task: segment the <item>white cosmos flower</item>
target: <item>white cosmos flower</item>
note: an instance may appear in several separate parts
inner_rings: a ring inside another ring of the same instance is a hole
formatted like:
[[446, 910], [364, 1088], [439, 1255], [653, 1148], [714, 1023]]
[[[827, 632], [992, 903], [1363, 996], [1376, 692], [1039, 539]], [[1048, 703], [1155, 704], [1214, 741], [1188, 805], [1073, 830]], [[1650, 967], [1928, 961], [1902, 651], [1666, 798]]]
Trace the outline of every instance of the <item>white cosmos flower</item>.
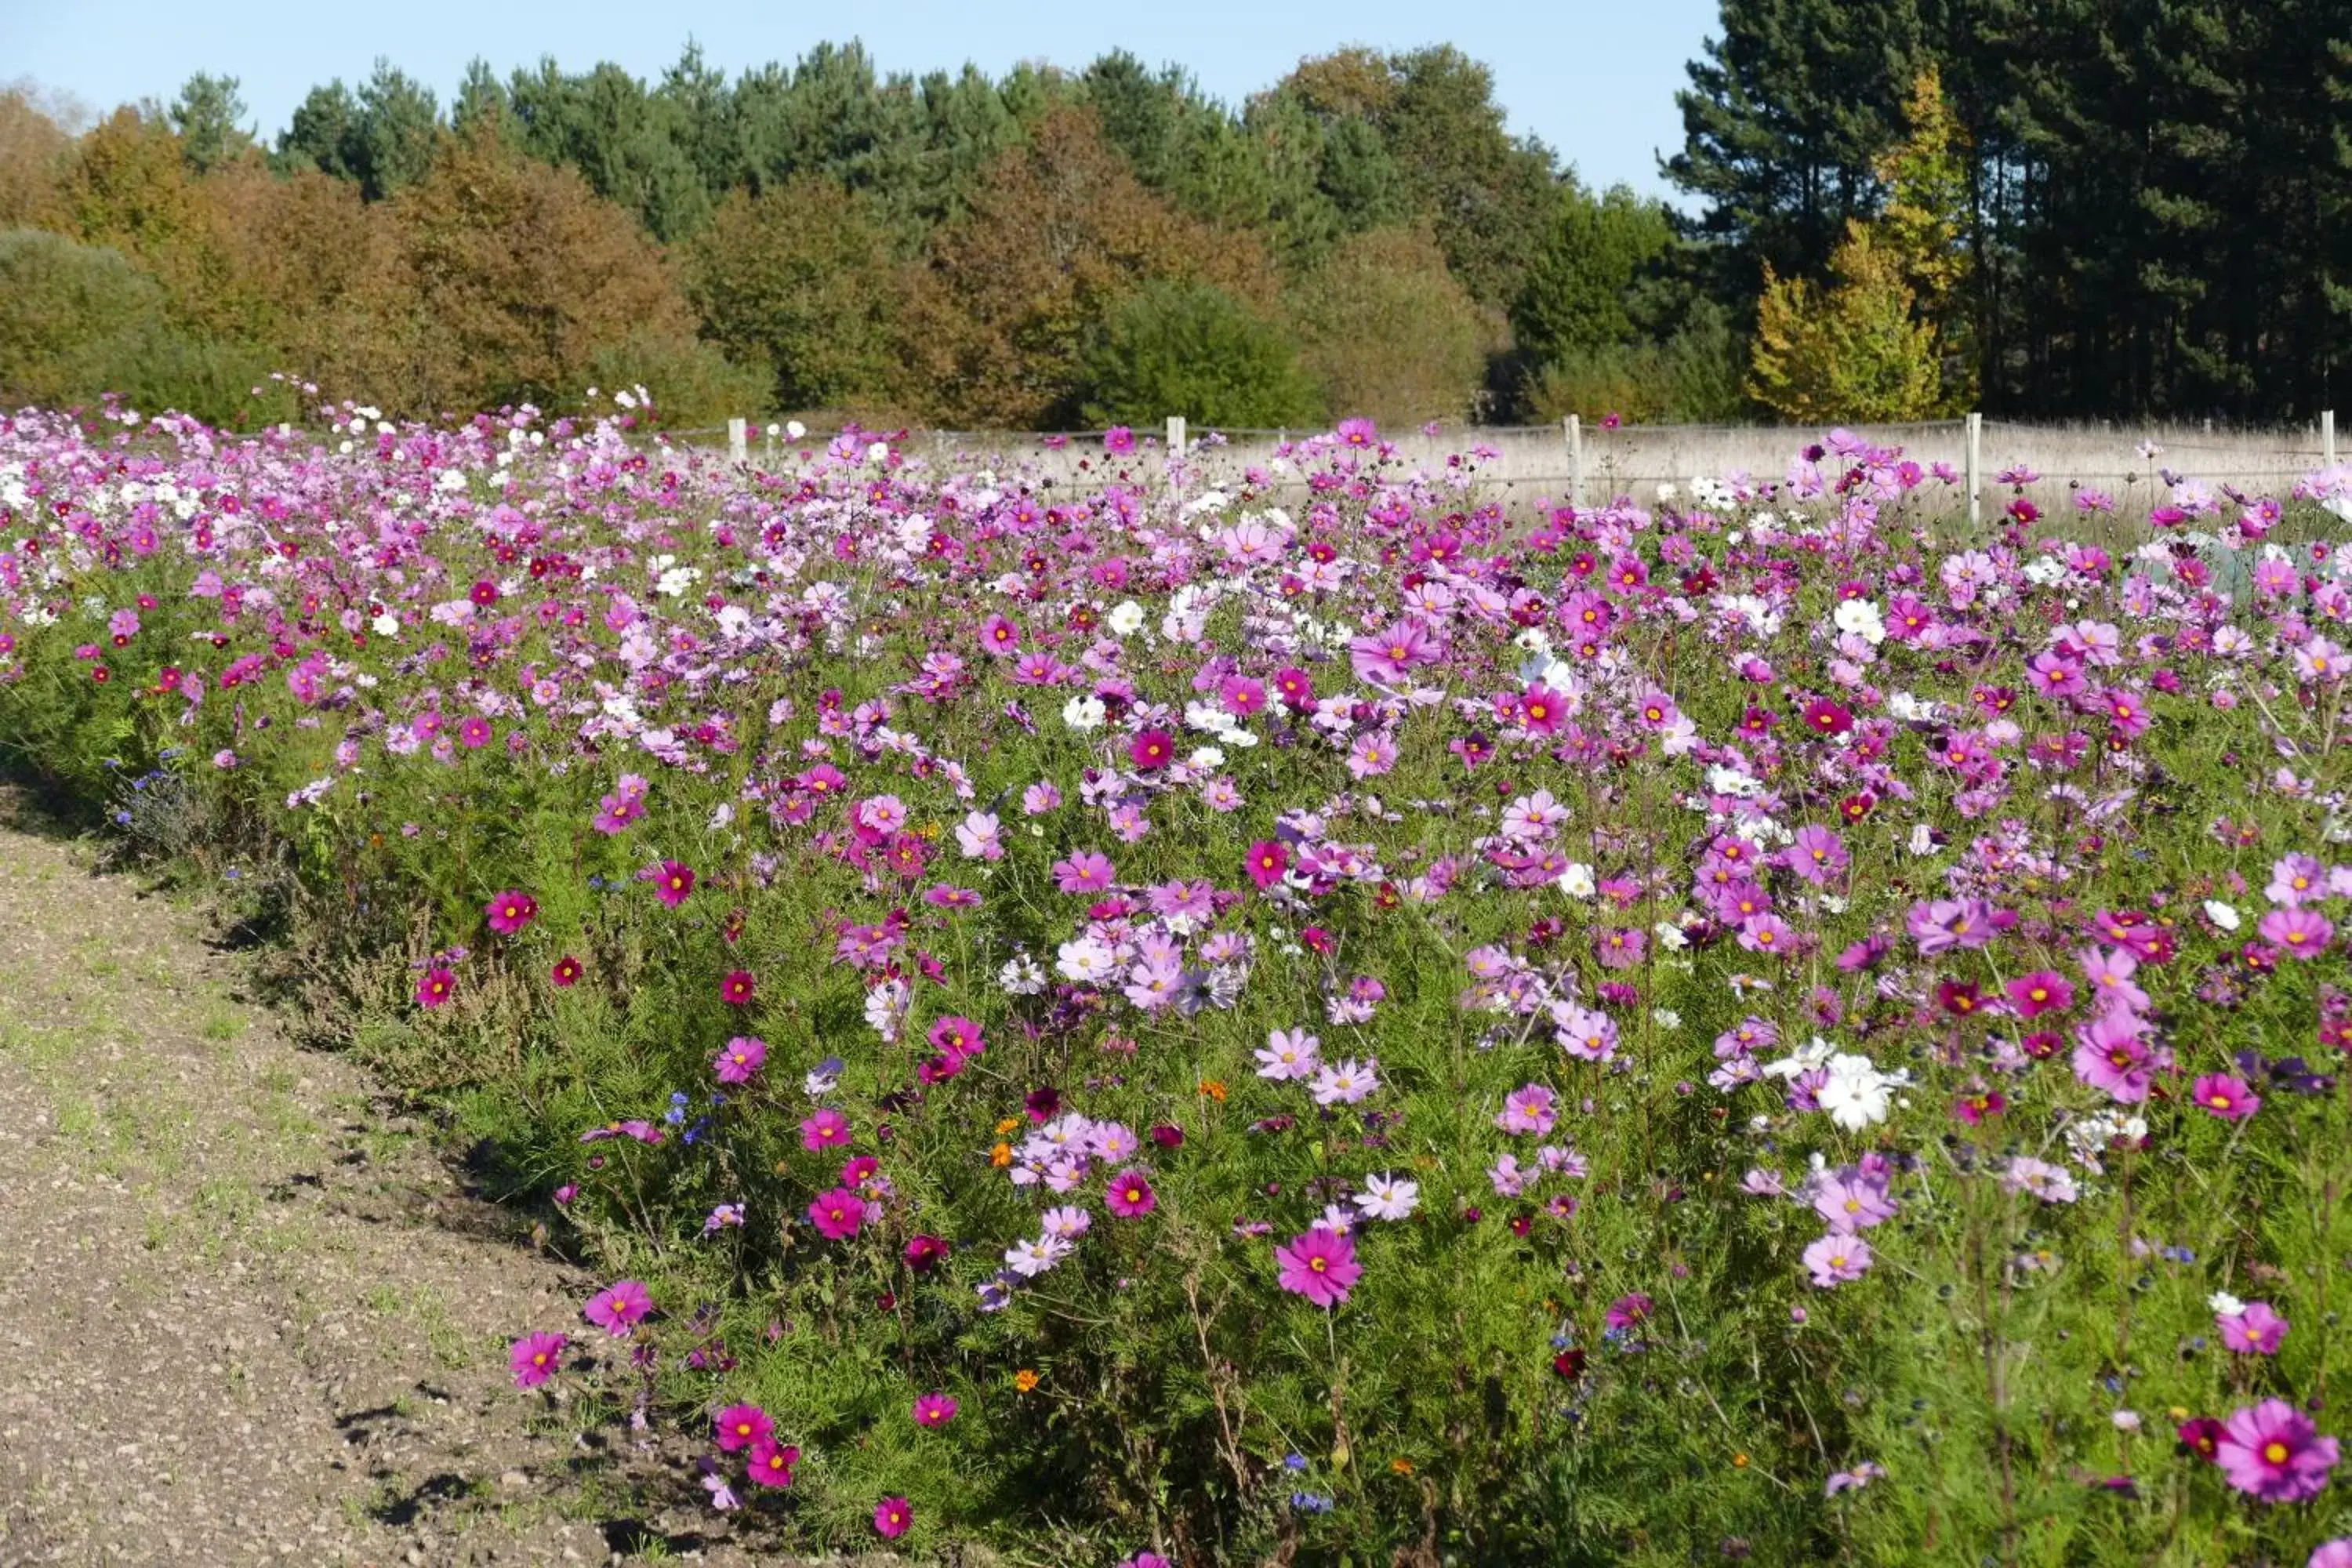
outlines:
[[1090, 731], [1103, 725], [1107, 715], [1107, 708], [1100, 699], [1091, 696], [1071, 698], [1065, 705], [1062, 711], [1065, 721], [1071, 729], [1082, 731]]
[[1874, 601], [1855, 599], [1842, 602], [1833, 612], [1832, 621], [1840, 631], [1858, 635], [1873, 646], [1880, 645], [1887, 634], [1882, 613]]
[[1906, 1075], [1882, 1073], [1867, 1057], [1842, 1053], [1832, 1056], [1827, 1065], [1829, 1079], [1816, 1093], [1817, 1102], [1836, 1124], [1847, 1130], [1858, 1131], [1888, 1117], [1892, 1089], [1906, 1081]]
[[1133, 600], [1126, 600], [1111, 610], [1106, 619], [1106, 624], [1114, 634], [1122, 638], [1129, 637], [1141, 629], [1145, 623], [1146, 616], [1141, 606]]
[[1367, 1217], [1397, 1222], [1409, 1217], [1417, 1207], [1418, 1187], [1416, 1183], [1384, 1173], [1366, 1177], [1363, 1192], [1354, 1199], [1355, 1206]]
[[2230, 905], [2216, 899], [2204, 901], [2203, 909], [2208, 918], [2217, 926], [2226, 931], [2235, 931], [2241, 926], [2241, 920], [2237, 911]]

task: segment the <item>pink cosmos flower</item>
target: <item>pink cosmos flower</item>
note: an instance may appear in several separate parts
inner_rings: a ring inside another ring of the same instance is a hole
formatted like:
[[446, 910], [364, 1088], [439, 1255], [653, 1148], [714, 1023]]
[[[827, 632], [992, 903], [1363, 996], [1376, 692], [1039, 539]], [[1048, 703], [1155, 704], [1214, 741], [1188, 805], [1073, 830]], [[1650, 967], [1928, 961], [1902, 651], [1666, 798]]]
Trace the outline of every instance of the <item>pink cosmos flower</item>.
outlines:
[[981, 639], [983, 649], [991, 654], [1008, 656], [1018, 651], [1024, 639], [1021, 627], [1002, 615], [991, 616], [982, 630]]
[[2223, 1434], [2216, 1446], [2215, 1459], [2232, 1488], [2266, 1502], [2302, 1501], [2322, 1491], [2339, 1454], [2336, 1438], [2320, 1436], [2311, 1420], [2285, 1400], [2273, 1398], [2235, 1412], [2225, 1421]]
[[1922, 900], [1913, 905], [1906, 918], [1906, 928], [1923, 956], [1933, 957], [1955, 949], [1981, 949], [1990, 941], [1994, 931], [1991, 909], [1981, 900]]
[[667, 907], [677, 908], [686, 900], [695, 886], [696, 874], [690, 868], [673, 860], [665, 860], [657, 868], [640, 873], [641, 879], [654, 883], [657, 898]]
[[2341, 1538], [2324, 1543], [2314, 1550], [2305, 1568], [2352, 1568], [2352, 1538]]
[[1813, 1197], [1812, 1207], [1831, 1226], [1833, 1232], [1851, 1233], [1874, 1226], [1894, 1216], [1897, 1210], [1882, 1184], [1859, 1177], [1849, 1179], [1835, 1177], [1822, 1183]]
[[1840, 1283], [1858, 1279], [1870, 1268], [1874, 1260], [1871, 1247], [1858, 1235], [1832, 1231], [1805, 1248], [1801, 1261], [1811, 1272], [1812, 1285], [1827, 1289]]
[[1282, 1289], [1305, 1296], [1317, 1306], [1329, 1309], [1345, 1300], [1361, 1272], [1352, 1240], [1346, 1235], [1320, 1228], [1312, 1228], [1275, 1251], [1279, 1268], [1277, 1283]]
[[653, 1310], [653, 1301], [644, 1282], [625, 1279], [592, 1298], [583, 1310], [583, 1316], [615, 1337], [625, 1337]]
[[741, 1451], [769, 1441], [773, 1434], [773, 1422], [761, 1408], [753, 1405], [739, 1404], [721, 1409], [714, 1418], [715, 1440], [721, 1450], [729, 1452]]
[[1140, 772], [1155, 772], [1169, 765], [1175, 758], [1176, 741], [1173, 735], [1165, 730], [1152, 729], [1139, 731], [1131, 742], [1129, 752], [1131, 763]]
[[877, 1507], [873, 1515], [876, 1531], [884, 1538], [894, 1540], [905, 1534], [910, 1526], [913, 1515], [910, 1503], [901, 1496], [884, 1499]]
[[2305, 961], [2315, 959], [2326, 950], [2334, 931], [2330, 922], [2315, 910], [2306, 907], [2275, 908], [2264, 915], [2256, 928], [2263, 939], [2295, 958]]
[[2192, 1092], [2195, 1104], [2225, 1121], [2241, 1121], [2252, 1116], [2259, 1110], [2262, 1100], [2244, 1080], [2232, 1075], [2210, 1074], [2201, 1076], [2195, 1081]]
[[913, 1404], [913, 1418], [919, 1426], [933, 1429], [946, 1426], [959, 1412], [958, 1401], [944, 1393], [935, 1391], [919, 1395]]
[[454, 993], [456, 976], [451, 969], [436, 965], [420, 977], [415, 989], [415, 999], [420, 1005], [430, 1008], [440, 1006], [447, 1001]]
[[983, 1033], [980, 1026], [969, 1018], [959, 1016], [946, 1016], [935, 1021], [927, 1037], [933, 1048], [958, 1059], [980, 1055], [984, 1047]]
[[778, 1446], [771, 1437], [753, 1443], [748, 1456], [747, 1474], [753, 1483], [771, 1488], [789, 1487], [793, 1482], [793, 1468], [801, 1454], [795, 1446]]
[[[1136, 439], [1130, 427], [1121, 426], [1109, 428], [1104, 433], [1103, 443], [1106, 450], [1111, 453], [1124, 455], [1135, 450]], [[885, 1531], [886, 1535], [898, 1533], [894, 1531]]]
[[1144, 1172], [1129, 1168], [1111, 1178], [1107, 1186], [1106, 1201], [1112, 1213], [1119, 1217], [1139, 1218], [1152, 1212], [1157, 1206], [1157, 1197]]
[[748, 1082], [765, 1060], [768, 1050], [764, 1041], [753, 1037], [735, 1037], [718, 1054], [714, 1066], [718, 1081], [730, 1085]]
[[2054, 972], [2041, 969], [2008, 981], [2005, 991], [2021, 1017], [2031, 1018], [2049, 1011], [2063, 1011], [2073, 1005], [2074, 994], [2071, 983]]
[[1265, 707], [1267, 700], [1265, 686], [1256, 679], [1236, 676], [1228, 678], [1221, 683], [1219, 690], [1221, 701], [1228, 712], [1244, 719], [1253, 717]]
[[809, 1217], [821, 1234], [830, 1239], [847, 1239], [857, 1235], [864, 1222], [864, 1200], [854, 1191], [838, 1187], [819, 1195], [808, 1207]]
[[485, 912], [489, 919], [489, 929], [504, 936], [510, 936], [531, 922], [539, 912], [539, 902], [528, 893], [499, 893], [496, 898], [492, 898]]
[[1081, 851], [1055, 863], [1052, 868], [1059, 889], [1063, 893], [1076, 895], [1098, 893], [1109, 889], [1115, 879], [1115, 868], [1108, 858], [1097, 852]]
[[846, 1146], [852, 1134], [851, 1125], [845, 1115], [837, 1110], [829, 1107], [817, 1110], [801, 1123], [804, 1149], [815, 1152]]
[[2139, 1036], [2139, 1022], [2128, 1015], [2107, 1013], [2077, 1029], [2077, 1043], [2071, 1060], [2079, 1079], [2107, 1093], [2119, 1103], [2137, 1103], [2147, 1100], [2152, 1082], [2151, 1051]]
[[1548, 736], [1558, 733], [1567, 715], [1566, 702], [1561, 694], [1539, 682], [1529, 687], [1519, 698], [1518, 708], [1522, 727], [1535, 734]]
[[528, 1335], [513, 1342], [510, 1352], [510, 1363], [516, 1386], [520, 1389], [530, 1389], [546, 1382], [559, 1369], [561, 1358], [569, 1347], [569, 1338], [562, 1333], [541, 1332]]
[[1638, 1327], [1654, 1313], [1654, 1300], [1644, 1292], [1633, 1292], [1616, 1299], [1605, 1311], [1604, 1327], [1608, 1331], [1620, 1332]]
[[2234, 1313], [2217, 1315], [2217, 1327], [2227, 1348], [2239, 1354], [2275, 1355], [2291, 1326], [2288, 1321], [2279, 1316], [2267, 1301], [2251, 1301]]
[[1496, 1116], [1496, 1124], [1507, 1132], [1547, 1135], [1556, 1123], [1555, 1095], [1549, 1088], [1538, 1084], [1528, 1084], [1507, 1096], [1503, 1111]]

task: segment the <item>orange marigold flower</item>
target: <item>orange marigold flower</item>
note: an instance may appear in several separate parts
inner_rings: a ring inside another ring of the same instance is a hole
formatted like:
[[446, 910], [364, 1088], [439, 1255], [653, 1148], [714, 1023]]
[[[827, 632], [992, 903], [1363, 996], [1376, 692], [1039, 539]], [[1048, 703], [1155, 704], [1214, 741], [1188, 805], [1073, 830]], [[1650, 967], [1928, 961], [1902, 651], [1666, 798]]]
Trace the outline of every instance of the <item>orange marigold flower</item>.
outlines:
[[992, 1166], [998, 1169], [1008, 1168], [1013, 1162], [1013, 1152], [1011, 1144], [1000, 1140], [992, 1148], [990, 1156]]
[[1202, 1079], [1199, 1085], [1199, 1092], [1219, 1103], [1223, 1103], [1227, 1096], [1227, 1087], [1222, 1079]]
[[1014, 1379], [1014, 1385], [1019, 1392], [1025, 1394], [1034, 1390], [1041, 1380], [1039, 1375], [1034, 1369], [1023, 1368], [1016, 1373]]

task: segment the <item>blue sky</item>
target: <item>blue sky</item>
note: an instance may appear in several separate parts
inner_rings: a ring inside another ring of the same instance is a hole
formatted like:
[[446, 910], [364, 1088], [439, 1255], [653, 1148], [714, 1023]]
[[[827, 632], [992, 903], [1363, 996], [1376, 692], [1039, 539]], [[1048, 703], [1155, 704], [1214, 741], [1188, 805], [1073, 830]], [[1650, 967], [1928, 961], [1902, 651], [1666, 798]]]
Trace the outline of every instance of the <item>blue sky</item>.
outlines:
[[690, 33], [729, 75], [772, 59], [792, 60], [817, 41], [860, 37], [884, 70], [952, 68], [970, 59], [993, 75], [1024, 59], [1076, 68], [1115, 47], [1190, 68], [1209, 92], [1233, 102], [1277, 79], [1303, 57], [1351, 42], [1394, 49], [1448, 41], [1491, 66], [1513, 132], [1538, 134], [1596, 185], [1622, 181], [1647, 194], [1668, 194], [1655, 169], [1656, 153], [1680, 142], [1672, 94], [1717, 15], [1714, 0], [1574, 0], [1437, 5], [1376, 0], [1308, 5], [1203, 0], [1164, 6], [910, 0], [872, 9], [814, 7], [751, 0], [723, 7], [648, 5], [642, 0], [588, 0], [555, 6], [405, 0], [332, 5], [249, 0], [219, 8], [152, 0], [0, 0], [0, 78], [29, 77], [100, 109], [147, 96], [169, 100], [186, 76], [199, 68], [238, 77], [253, 120], [272, 138], [310, 86], [338, 76], [353, 82], [382, 55], [447, 98], [470, 57], [483, 56], [501, 76], [548, 53], [574, 70], [607, 58], [647, 78], [675, 60]]

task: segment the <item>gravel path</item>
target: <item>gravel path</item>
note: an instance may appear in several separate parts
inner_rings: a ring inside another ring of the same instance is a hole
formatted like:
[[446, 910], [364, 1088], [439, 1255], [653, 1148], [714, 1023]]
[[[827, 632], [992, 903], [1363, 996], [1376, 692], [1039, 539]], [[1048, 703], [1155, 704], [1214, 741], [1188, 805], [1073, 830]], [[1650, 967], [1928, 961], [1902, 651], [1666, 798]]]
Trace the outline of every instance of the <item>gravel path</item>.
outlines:
[[89, 851], [34, 830], [0, 799], [0, 1564], [324, 1564], [607, 1563], [649, 1556], [729, 1565], [751, 1559], [707, 1531], [710, 1516], [629, 1517], [629, 1498], [699, 1496], [675, 1458], [614, 1451], [509, 1386], [505, 1343], [518, 1329], [563, 1327], [593, 1284], [535, 1249], [513, 1216], [467, 1195], [419, 1128], [386, 1112], [353, 1063], [294, 1048], [239, 992], [239, 961], [207, 945], [202, 918], [117, 876], [93, 874]]

